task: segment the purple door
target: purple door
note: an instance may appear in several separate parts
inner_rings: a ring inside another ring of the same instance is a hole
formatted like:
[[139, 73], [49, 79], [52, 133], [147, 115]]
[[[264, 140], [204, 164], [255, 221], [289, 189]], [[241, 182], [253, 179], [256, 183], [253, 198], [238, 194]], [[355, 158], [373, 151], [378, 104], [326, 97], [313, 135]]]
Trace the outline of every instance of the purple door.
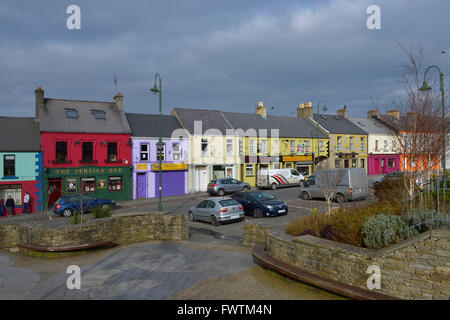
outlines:
[[137, 176], [137, 198], [147, 198], [147, 187], [146, 174], [144, 173], [138, 173]]
[[[162, 196], [172, 196], [185, 194], [185, 171], [171, 171], [167, 172], [162, 172]], [[155, 197], [159, 197], [159, 174], [157, 171], [155, 174]]]

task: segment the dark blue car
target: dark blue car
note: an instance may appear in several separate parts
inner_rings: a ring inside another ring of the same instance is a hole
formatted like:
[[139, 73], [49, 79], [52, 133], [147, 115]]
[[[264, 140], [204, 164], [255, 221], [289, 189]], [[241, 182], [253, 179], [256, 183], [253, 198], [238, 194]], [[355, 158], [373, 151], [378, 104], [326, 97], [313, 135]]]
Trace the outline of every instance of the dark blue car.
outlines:
[[275, 197], [268, 193], [263, 191], [250, 191], [246, 192], [238, 192], [232, 195], [233, 200], [234, 199], [243, 205], [245, 214], [247, 215], [251, 215], [256, 218], [260, 218], [266, 216], [273, 216], [284, 215], [288, 214], [288, 208], [287, 204], [283, 201], [277, 200]]
[[[114, 208], [116, 207], [116, 203], [112, 200], [99, 199], [91, 196], [85, 195], [82, 196], [78, 195], [74, 195], [72, 196], [65, 196], [58, 199], [55, 203], [53, 207], [53, 211], [57, 214], [61, 216], [70, 217], [75, 212], [79, 212], [83, 211], [85, 213], [90, 211], [95, 208], [100, 206]], [[80, 196], [83, 199], [80, 202]]]

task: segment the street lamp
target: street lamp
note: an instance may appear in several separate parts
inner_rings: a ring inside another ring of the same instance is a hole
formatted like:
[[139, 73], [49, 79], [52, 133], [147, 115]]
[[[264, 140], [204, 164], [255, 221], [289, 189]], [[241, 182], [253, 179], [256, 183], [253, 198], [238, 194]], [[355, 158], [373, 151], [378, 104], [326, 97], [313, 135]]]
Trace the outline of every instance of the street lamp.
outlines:
[[[159, 165], [159, 198], [158, 209], [159, 211], [163, 211], [162, 200], [162, 154], [164, 146], [162, 139], [162, 83], [161, 78], [159, 73], [158, 72], [155, 76], [155, 80], [154, 85], [150, 90], [153, 94], [158, 94], [159, 92], [159, 109], [160, 121], [159, 140], [157, 144], [158, 155]], [[157, 80], [159, 77], [159, 89], [157, 85]]]

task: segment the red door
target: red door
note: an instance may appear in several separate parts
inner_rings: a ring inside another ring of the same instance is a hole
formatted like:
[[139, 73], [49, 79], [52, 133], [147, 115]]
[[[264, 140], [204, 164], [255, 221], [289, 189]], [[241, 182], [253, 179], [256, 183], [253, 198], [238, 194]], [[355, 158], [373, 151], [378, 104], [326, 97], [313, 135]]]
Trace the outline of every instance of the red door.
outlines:
[[62, 180], [60, 179], [49, 179], [48, 184], [48, 207], [50, 208], [62, 195]]

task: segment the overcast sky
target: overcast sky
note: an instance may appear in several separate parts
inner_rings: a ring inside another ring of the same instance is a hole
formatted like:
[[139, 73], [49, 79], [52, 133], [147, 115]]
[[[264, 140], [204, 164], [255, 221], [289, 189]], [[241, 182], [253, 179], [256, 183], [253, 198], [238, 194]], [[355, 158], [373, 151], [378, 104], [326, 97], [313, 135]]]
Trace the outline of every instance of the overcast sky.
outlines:
[[[124, 94], [126, 112], [158, 113], [158, 99], [148, 91], [153, 85], [155, 73], [160, 72], [163, 80], [163, 110], [168, 115], [174, 106], [195, 107], [253, 113], [257, 101], [262, 100], [269, 109], [269, 114], [292, 115], [299, 103], [310, 101], [315, 105], [321, 100], [327, 105], [329, 114], [346, 104], [351, 116], [363, 116], [372, 106], [371, 95], [379, 101], [380, 105], [387, 106], [402, 89], [400, 70], [394, 66], [405, 61], [406, 57], [394, 40], [400, 41], [406, 46], [424, 45], [427, 64], [442, 64], [441, 51], [449, 49], [450, 0], [362, 0], [298, 1], [284, 0], [193, 0], [65, 1], [61, 0], [45, 1], [1, 0], [0, 9], [0, 116], [34, 116], [34, 91], [37, 86], [44, 88], [46, 97], [70, 99], [112, 101], [115, 92], [113, 78], [115, 74], [118, 78], [118, 90]], [[374, 4], [381, 8], [381, 30], [370, 30], [366, 28], [367, 7]], [[66, 8], [74, 3], [81, 8], [81, 30], [68, 30]]]

